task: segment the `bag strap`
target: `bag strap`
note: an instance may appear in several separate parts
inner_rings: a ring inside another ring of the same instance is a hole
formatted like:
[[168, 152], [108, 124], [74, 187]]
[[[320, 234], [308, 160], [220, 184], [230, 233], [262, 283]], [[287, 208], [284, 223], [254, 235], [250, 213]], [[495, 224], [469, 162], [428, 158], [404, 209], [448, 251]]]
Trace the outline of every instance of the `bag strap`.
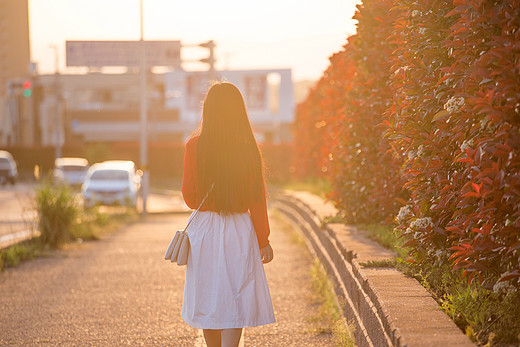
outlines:
[[186, 230], [191, 222], [205, 202], [209, 194], [213, 189], [214, 188], [214, 184], [212, 184], [212, 185], [208, 191], [197, 209], [191, 216], [184, 230]]

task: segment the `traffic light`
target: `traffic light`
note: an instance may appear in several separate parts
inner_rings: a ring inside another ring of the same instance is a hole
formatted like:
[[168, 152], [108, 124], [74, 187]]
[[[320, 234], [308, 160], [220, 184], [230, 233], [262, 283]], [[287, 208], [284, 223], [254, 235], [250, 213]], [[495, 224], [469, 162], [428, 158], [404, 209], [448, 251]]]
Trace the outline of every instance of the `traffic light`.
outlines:
[[22, 88], [23, 86], [23, 96], [26, 97], [30, 97], [32, 94], [32, 84], [30, 80], [25, 80], [23, 83]]
[[216, 46], [212, 40], [209, 41], [201, 44], [199, 46], [204, 48], [208, 48], [209, 52], [209, 54], [207, 58], [200, 59], [200, 61], [204, 63], [208, 63], [210, 66], [210, 70], [212, 70], [214, 69], [214, 65], [216, 61], [215, 57], [214, 56], [214, 50], [215, 46]]

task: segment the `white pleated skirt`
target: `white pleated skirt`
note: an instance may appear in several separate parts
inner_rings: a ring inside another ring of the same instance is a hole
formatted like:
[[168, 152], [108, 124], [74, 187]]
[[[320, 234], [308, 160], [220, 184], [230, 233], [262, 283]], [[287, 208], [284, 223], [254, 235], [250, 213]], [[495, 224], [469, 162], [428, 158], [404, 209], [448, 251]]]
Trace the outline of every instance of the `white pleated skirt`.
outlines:
[[251, 327], [275, 323], [274, 313], [268, 286], [261, 258], [256, 234], [249, 214], [245, 213], [225, 215], [210, 211], [202, 211], [196, 215], [187, 230], [191, 246], [187, 264], [182, 313], [182, 317], [190, 326], [200, 329], [223, 329]]

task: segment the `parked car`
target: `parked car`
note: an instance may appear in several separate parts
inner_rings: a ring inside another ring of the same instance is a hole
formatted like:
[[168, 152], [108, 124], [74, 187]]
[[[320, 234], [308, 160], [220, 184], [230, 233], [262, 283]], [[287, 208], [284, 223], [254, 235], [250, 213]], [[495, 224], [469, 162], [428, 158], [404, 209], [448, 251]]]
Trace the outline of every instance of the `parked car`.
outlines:
[[89, 166], [88, 160], [83, 158], [73, 157], [64, 157], [55, 159], [55, 167], [53, 173], [54, 178], [55, 182], [68, 184], [75, 187], [78, 187], [82, 185], [86, 177]]
[[140, 177], [136, 171], [135, 164], [131, 161], [107, 161], [101, 163], [93, 164], [89, 169], [81, 190], [85, 207], [91, 207], [97, 204], [106, 205], [128, 205], [135, 208], [137, 205], [137, 198], [140, 187]]
[[18, 177], [17, 165], [13, 157], [9, 152], [4, 150], [0, 150], [0, 183], [4, 184], [8, 182], [15, 184]]

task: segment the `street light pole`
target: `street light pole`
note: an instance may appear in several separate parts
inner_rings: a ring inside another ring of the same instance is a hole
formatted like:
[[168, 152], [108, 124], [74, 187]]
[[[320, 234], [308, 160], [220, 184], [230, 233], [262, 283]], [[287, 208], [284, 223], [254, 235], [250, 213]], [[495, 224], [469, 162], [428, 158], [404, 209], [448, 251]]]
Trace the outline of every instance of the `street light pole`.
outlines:
[[55, 104], [55, 111], [56, 123], [55, 125], [56, 129], [54, 133], [55, 147], [55, 158], [60, 158], [62, 155], [62, 125], [61, 104], [59, 78], [59, 50], [57, 45], [52, 44], [48, 46], [53, 49], [55, 53], [55, 78], [54, 82]]
[[147, 121], [146, 78], [146, 50], [143, 32], [143, 0], [140, 0], [140, 79], [140, 124], [140, 164], [143, 174], [142, 179], [141, 190], [143, 203], [142, 206], [142, 215], [146, 217], [147, 211], [147, 199], [149, 183], [149, 174], [147, 165]]

